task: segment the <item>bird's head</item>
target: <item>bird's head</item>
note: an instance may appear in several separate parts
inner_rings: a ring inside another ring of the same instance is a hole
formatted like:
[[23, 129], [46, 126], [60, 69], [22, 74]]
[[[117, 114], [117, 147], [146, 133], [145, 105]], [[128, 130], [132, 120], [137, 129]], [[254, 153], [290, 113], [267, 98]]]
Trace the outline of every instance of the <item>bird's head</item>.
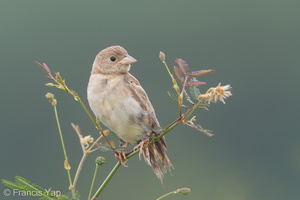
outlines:
[[95, 73], [99, 73], [108, 75], [108, 74], [112, 75], [123, 74], [127, 73], [130, 69], [131, 64], [137, 61], [135, 58], [131, 57], [128, 53], [123, 47], [119, 46], [110, 46], [103, 50], [97, 55], [93, 64], [92, 74]]

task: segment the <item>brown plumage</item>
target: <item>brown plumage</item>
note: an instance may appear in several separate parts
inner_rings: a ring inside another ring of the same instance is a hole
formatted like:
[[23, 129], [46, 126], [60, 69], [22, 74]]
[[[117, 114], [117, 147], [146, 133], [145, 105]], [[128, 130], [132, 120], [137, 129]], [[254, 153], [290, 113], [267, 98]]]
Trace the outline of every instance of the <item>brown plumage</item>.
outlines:
[[[115, 133], [124, 141], [129, 143], [134, 144], [141, 140], [141, 135], [146, 134], [145, 127], [149, 128], [151, 130], [160, 128], [160, 126], [153, 107], [145, 91], [135, 77], [129, 73], [130, 67], [132, 63], [136, 62], [136, 59], [128, 55], [127, 51], [122, 46], [111, 46], [101, 51], [96, 57], [93, 66], [87, 90], [89, 103], [92, 110], [96, 116], [101, 122]], [[165, 151], [167, 148], [164, 137], [148, 147], [148, 150], [144, 150], [144, 158], [153, 169], [158, 178], [162, 180], [165, 172], [169, 171], [173, 167]], [[155, 135], [160, 133], [151, 133]]]

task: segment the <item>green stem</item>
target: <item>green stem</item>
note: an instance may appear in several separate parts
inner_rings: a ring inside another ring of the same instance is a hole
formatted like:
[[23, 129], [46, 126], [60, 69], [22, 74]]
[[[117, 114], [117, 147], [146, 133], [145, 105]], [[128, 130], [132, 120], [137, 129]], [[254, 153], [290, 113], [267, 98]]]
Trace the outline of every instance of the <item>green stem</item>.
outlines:
[[168, 73], [172, 80], [173, 86], [173, 87], [175, 90], [177, 94], [178, 95], [179, 95], [179, 91], [177, 82], [170, 70], [166, 62], [164, 60], [162, 61], [165, 66]]
[[[68, 159], [66, 150], [63, 137], [61, 128], [59, 119], [57, 110], [56, 106], [52, 106], [54, 107], [54, 110], [56, 121], [58, 128], [59, 133], [62, 146], [63, 152], [65, 158], [65, 162], [68, 163]], [[72, 180], [71, 176], [70, 171], [69, 169], [65, 169], [67, 170], [68, 178], [70, 186], [71, 188], [72, 186]]]
[[187, 117], [184, 117], [184, 121], [185, 121], [190, 117], [200, 104], [201, 103], [202, 103], [201, 99], [196, 103], [198, 104], [196, 104], [189, 110], [183, 115]]
[[111, 171], [102, 184], [98, 189], [92, 198], [92, 200], [97, 200], [99, 196], [104, 189], [115, 174], [119, 168], [120, 168], [121, 164], [119, 161]]
[[177, 192], [178, 191], [174, 191], [170, 192], [156, 199], [156, 200], [160, 200], [165, 197], [172, 194], [176, 194]]
[[88, 200], [92, 199], [91, 198], [92, 192], [94, 185], [94, 184], [96, 177], [99, 166], [100, 165], [96, 164], [94, 173], [91, 185], [88, 197]]
[[174, 78], [171, 72], [170, 71], [168, 66], [166, 62], [164, 61], [162, 61], [166, 68], [168, 72], [168, 73], [170, 76], [172, 80], [172, 82]]
[[[93, 197], [92, 200], [96, 200], [99, 196], [108, 183], [115, 174], [120, 167], [122, 163], [118, 162], [109, 174], [97, 191]], [[157, 137], [153, 140], [150, 142], [153, 143], [161, 138], [173, 129], [178, 125], [181, 123], [180, 120], [182, 118], [179, 118], [166, 127], [164, 132]], [[140, 152], [139, 148], [138, 150], [136, 150], [127, 156], [127, 159], [129, 159], [134, 156], [138, 154]], [[147, 146], [145, 146], [142, 148], [147, 148]]]

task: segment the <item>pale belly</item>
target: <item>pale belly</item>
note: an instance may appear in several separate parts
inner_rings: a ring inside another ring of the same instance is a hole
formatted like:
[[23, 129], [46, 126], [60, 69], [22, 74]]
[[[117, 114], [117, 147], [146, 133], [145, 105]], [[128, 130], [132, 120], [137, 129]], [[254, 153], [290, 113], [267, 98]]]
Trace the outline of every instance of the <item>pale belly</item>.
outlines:
[[92, 110], [96, 116], [105, 126], [111, 130], [116, 134], [123, 140], [128, 143], [133, 144], [140, 140], [142, 134], [145, 134], [145, 132], [138, 122], [138, 118], [141, 114], [141, 108], [138, 102], [133, 99], [130, 94], [128, 90], [113, 82], [112, 84], [107, 83], [106, 87], [102, 87], [101, 84], [96, 84], [88, 88], [88, 98], [90, 106]]

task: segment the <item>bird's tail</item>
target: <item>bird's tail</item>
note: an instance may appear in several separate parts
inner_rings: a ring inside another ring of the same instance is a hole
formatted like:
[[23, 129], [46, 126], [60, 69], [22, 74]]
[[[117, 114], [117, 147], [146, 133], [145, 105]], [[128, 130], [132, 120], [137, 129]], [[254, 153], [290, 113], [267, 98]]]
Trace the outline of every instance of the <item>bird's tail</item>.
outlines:
[[172, 170], [170, 169], [174, 167], [173, 166], [170, 161], [166, 153], [167, 147], [164, 138], [161, 138], [161, 139], [150, 145], [148, 148], [144, 149], [144, 157], [146, 161], [152, 168], [157, 177], [162, 181], [164, 177], [164, 174]]

